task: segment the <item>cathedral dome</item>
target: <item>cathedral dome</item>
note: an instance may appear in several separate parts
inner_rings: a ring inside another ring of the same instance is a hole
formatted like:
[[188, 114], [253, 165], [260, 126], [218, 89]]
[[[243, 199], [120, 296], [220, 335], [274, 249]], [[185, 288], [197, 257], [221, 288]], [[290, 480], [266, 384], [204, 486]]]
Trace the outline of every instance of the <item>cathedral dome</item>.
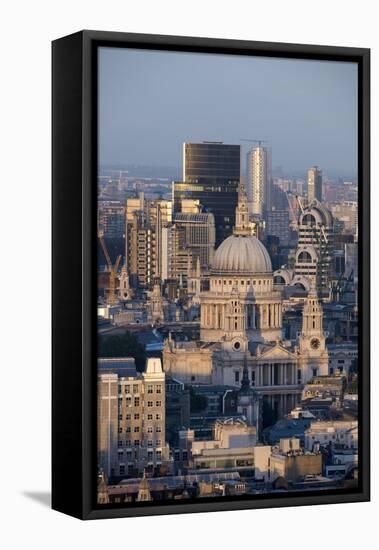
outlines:
[[272, 273], [272, 267], [269, 255], [264, 245], [255, 236], [249, 235], [239, 235], [233, 234], [223, 241], [216, 251], [212, 264], [212, 271], [219, 273], [263, 274]]

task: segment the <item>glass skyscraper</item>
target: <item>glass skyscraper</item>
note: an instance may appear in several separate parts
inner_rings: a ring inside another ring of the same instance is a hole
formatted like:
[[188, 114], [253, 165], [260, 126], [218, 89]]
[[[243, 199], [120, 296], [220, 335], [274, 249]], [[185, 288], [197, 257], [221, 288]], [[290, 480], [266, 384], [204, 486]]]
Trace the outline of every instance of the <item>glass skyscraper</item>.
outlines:
[[173, 191], [174, 211], [181, 211], [181, 199], [198, 199], [203, 207], [204, 211], [213, 213], [215, 219], [216, 237], [216, 246], [231, 234], [235, 219], [235, 209], [237, 205], [237, 191], [240, 178], [240, 145], [232, 145], [219, 142], [205, 142], [201, 143], [183, 143], [183, 182], [174, 182]]

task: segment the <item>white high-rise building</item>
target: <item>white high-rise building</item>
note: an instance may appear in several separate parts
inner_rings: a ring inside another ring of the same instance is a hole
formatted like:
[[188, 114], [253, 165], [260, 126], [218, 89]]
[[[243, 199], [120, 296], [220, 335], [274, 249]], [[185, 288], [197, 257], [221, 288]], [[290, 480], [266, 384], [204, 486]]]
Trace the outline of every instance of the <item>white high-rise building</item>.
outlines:
[[322, 200], [322, 171], [316, 166], [312, 166], [314, 167], [309, 168], [307, 172], [307, 194], [309, 203], [315, 199], [321, 202]]
[[272, 184], [271, 161], [271, 152], [268, 148], [259, 145], [251, 149], [247, 156], [247, 178], [246, 189], [250, 213], [258, 216], [262, 216], [265, 210], [269, 210], [271, 205], [271, 188]]

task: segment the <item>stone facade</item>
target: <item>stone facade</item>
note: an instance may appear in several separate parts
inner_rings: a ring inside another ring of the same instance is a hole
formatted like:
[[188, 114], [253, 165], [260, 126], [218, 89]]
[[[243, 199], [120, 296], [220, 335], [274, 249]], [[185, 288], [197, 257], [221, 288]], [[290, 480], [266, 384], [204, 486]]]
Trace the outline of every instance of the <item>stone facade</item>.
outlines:
[[294, 408], [301, 398], [302, 385], [314, 376], [328, 374], [328, 358], [322, 324], [322, 309], [315, 291], [311, 289], [304, 306], [302, 331], [296, 342], [282, 341], [282, 318], [283, 300], [281, 292], [274, 286], [271, 262], [265, 247], [252, 233], [248, 218], [245, 193], [242, 187], [239, 194], [239, 202], [236, 213], [236, 225], [233, 235], [227, 238], [216, 251], [210, 274], [210, 289], [199, 294], [200, 308], [200, 340], [196, 342], [182, 342], [166, 341], [163, 353], [164, 370], [184, 383], [233, 385], [239, 387], [242, 381], [243, 368], [246, 364], [249, 379], [259, 395], [264, 396], [276, 415], [282, 416]]
[[146, 371], [141, 375], [133, 377], [121, 377], [114, 373], [102, 373], [98, 375], [98, 465], [108, 477], [117, 477], [131, 474], [136, 471], [141, 472], [148, 466], [154, 467], [168, 462], [169, 456], [169, 449], [166, 443], [165, 424], [165, 375], [161, 367], [160, 359], [156, 358], [148, 359]]

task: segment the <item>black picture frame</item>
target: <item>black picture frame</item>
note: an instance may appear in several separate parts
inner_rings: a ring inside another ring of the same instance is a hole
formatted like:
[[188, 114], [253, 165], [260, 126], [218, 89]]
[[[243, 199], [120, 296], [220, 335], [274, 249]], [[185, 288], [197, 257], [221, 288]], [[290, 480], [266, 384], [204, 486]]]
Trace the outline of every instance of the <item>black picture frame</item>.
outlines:
[[[306, 505], [368, 501], [370, 497], [370, 190], [370, 49], [276, 43], [93, 31], [85, 30], [52, 42], [52, 133], [53, 227], [52, 359], [52, 508], [81, 519], [90, 519]], [[96, 54], [98, 46], [104, 46], [242, 55], [258, 55], [306, 59], [352, 61], [358, 64], [359, 141], [358, 154], [359, 202], [359, 366], [360, 370], [359, 399], [359, 448], [360, 476], [358, 489], [350, 492], [336, 490], [293, 495], [283, 494], [188, 501], [141, 503], [131, 506], [96, 506], [96, 289], [96, 219], [97, 131], [97, 73]]]

